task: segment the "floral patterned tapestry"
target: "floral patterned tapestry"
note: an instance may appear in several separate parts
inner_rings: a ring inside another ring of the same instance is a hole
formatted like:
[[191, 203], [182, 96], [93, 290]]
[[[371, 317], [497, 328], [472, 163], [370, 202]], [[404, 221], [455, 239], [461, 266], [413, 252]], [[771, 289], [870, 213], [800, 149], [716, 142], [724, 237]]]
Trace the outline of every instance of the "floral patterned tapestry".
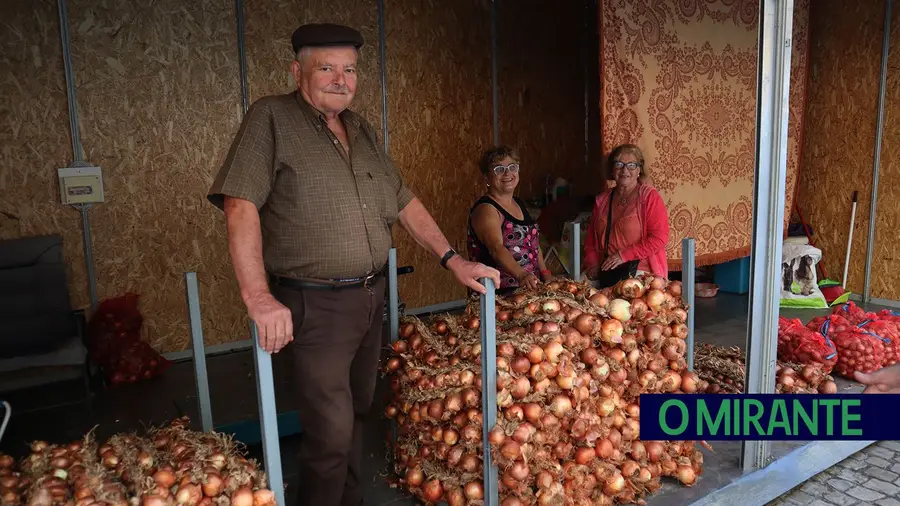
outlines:
[[[620, 143], [633, 142], [643, 150], [648, 171], [667, 204], [671, 230], [667, 251], [671, 270], [681, 270], [681, 239], [695, 237], [697, 266], [718, 263], [749, 255], [751, 241], [757, 72], [758, 0], [600, 0], [602, 144], [604, 154]], [[808, 66], [809, 0], [795, 0], [794, 15], [789, 127], [787, 195], [785, 221], [789, 220], [799, 168]]]

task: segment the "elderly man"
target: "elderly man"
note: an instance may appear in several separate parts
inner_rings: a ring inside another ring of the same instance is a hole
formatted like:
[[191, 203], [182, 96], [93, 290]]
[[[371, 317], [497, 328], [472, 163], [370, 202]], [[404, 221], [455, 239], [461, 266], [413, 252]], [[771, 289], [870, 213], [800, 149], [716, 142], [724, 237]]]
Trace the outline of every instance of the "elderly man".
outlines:
[[404, 184], [395, 166], [378, 144], [375, 131], [365, 119], [348, 109], [357, 90], [357, 56], [364, 39], [356, 30], [339, 25], [317, 24], [300, 26], [291, 37], [296, 58], [290, 66], [298, 88], [293, 93], [261, 98], [250, 107], [208, 196], [211, 202], [225, 211], [229, 249], [242, 296], [251, 318], [257, 323], [261, 347], [275, 354], [291, 342], [296, 366], [300, 421], [304, 429], [300, 453], [301, 504], [313, 506], [355, 506], [362, 503], [362, 424], [372, 402], [378, 366], [385, 287], [385, 271], [393, 224], [398, 220], [419, 245], [431, 251], [461, 284], [483, 293], [479, 278], [490, 277], [499, 285], [498, 271], [463, 259], [452, 248], [426, 209]]

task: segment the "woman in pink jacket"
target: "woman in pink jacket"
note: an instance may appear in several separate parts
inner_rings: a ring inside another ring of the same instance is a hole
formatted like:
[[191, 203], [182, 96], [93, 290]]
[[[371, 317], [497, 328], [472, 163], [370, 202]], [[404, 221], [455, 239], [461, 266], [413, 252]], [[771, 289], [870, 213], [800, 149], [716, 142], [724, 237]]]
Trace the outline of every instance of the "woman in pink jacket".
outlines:
[[665, 205], [658, 191], [647, 182], [649, 177], [644, 166], [644, 158], [638, 146], [625, 144], [615, 148], [609, 155], [609, 163], [616, 185], [597, 196], [595, 202], [585, 241], [584, 256], [585, 275], [590, 279], [599, 281], [598, 289], [613, 286], [618, 279], [638, 274], [649, 273], [665, 278], [669, 277], [666, 249], [669, 233], [668, 215]]

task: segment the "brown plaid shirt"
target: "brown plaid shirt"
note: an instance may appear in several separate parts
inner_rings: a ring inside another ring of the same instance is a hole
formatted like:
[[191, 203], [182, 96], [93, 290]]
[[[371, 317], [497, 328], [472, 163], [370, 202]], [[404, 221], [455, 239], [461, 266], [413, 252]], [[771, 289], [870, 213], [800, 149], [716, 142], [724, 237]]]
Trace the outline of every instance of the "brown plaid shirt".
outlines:
[[374, 130], [364, 118], [349, 110], [340, 114], [350, 143], [349, 156], [327, 125], [324, 118], [295, 91], [289, 94], [265, 97], [255, 102], [248, 111], [207, 197], [218, 208], [223, 208], [225, 195], [247, 200], [255, 204], [260, 213], [264, 262], [267, 272], [281, 276], [324, 279], [349, 278], [366, 275], [384, 266], [392, 243], [391, 227], [398, 219], [399, 213], [414, 197], [403, 182], [396, 167], [379, 145]]

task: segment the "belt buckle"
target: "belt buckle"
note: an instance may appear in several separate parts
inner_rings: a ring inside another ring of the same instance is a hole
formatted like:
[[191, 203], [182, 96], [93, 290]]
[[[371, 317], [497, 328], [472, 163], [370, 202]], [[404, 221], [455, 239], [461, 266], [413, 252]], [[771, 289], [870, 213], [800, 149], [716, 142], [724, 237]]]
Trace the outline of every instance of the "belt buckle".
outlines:
[[377, 274], [373, 273], [366, 276], [363, 281], [363, 285], [366, 289], [370, 289], [372, 285], [371, 286], [371, 282], [375, 277], [376, 275]]

